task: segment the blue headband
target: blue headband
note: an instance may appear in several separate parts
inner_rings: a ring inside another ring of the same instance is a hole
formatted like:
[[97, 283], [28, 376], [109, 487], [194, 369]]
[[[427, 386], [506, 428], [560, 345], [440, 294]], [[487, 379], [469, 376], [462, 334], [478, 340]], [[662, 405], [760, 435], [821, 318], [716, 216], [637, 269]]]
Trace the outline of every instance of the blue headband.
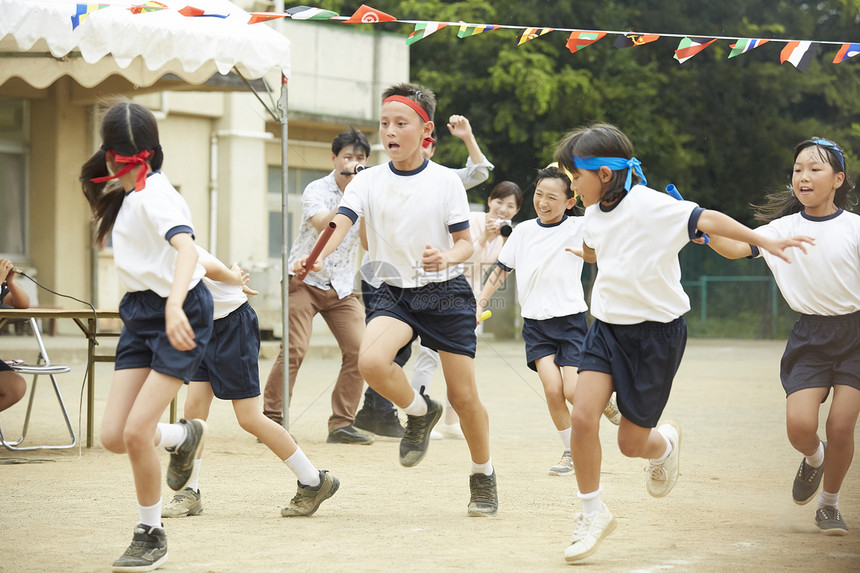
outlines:
[[842, 171], [845, 172], [845, 164], [844, 155], [841, 149], [834, 143], [828, 140], [815, 137], [811, 138], [811, 140], [815, 145], [819, 146], [824, 147], [832, 151], [837, 157], [840, 161], [842, 167]]
[[641, 162], [634, 157], [628, 160], [620, 157], [587, 157], [573, 156], [572, 158], [575, 167], [579, 169], [594, 170], [598, 170], [605, 165], [613, 171], [627, 169], [628, 171], [624, 189], [628, 192], [632, 186], [632, 174], [635, 172], [639, 177], [643, 185], [648, 184], [641, 167]]

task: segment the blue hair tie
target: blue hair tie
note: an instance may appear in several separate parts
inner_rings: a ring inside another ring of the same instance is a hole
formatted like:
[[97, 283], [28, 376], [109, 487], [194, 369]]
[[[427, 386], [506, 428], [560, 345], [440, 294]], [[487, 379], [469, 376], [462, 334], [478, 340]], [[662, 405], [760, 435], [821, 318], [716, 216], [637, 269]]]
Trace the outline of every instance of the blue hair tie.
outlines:
[[627, 169], [627, 175], [624, 188], [627, 192], [632, 188], [632, 177], [633, 173], [639, 176], [643, 185], [648, 184], [641, 167], [641, 162], [634, 157], [628, 160], [620, 157], [587, 157], [573, 156], [572, 158], [575, 167], [579, 169], [594, 170], [598, 170], [605, 165], [613, 171]]
[[812, 137], [811, 140], [814, 144], [829, 149], [834, 152], [837, 157], [840, 161], [842, 167], [842, 171], [845, 172], [845, 164], [844, 155], [842, 151], [838, 145], [828, 140], [816, 137]]

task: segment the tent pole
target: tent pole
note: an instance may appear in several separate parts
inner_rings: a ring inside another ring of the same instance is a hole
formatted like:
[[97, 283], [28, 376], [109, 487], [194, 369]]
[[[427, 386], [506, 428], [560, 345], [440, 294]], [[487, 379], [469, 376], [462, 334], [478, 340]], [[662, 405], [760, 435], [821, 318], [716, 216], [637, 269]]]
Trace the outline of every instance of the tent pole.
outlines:
[[281, 90], [278, 105], [279, 121], [281, 125], [282, 194], [282, 276], [281, 287], [282, 309], [282, 326], [283, 364], [282, 374], [283, 394], [282, 406], [284, 428], [289, 429], [290, 424], [289, 409], [289, 307], [288, 297], [289, 287], [288, 261], [291, 244], [288, 203], [288, 78], [281, 74]]

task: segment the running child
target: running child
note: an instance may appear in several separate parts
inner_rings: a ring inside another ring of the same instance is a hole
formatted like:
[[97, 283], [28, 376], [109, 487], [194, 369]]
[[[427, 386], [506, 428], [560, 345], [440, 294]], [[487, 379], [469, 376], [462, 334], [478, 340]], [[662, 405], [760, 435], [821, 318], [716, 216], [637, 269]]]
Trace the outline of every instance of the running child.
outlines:
[[[258, 359], [260, 348], [260, 334], [257, 316], [247, 299], [247, 294], [256, 295], [247, 285], [249, 276], [236, 265], [228, 269], [220, 260], [198, 246], [200, 262], [207, 272], [203, 280], [212, 295], [214, 304], [214, 320], [213, 333], [204, 355], [203, 362], [189, 383], [184, 410], [185, 418], [207, 419], [213, 397], [232, 401], [235, 414], [240, 426], [263, 442], [297, 477], [298, 491], [288, 506], [281, 510], [281, 515], [287, 517], [312, 515], [324, 501], [333, 495], [339, 487], [339, 479], [326, 471], [317, 469], [308, 459], [284, 427], [264, 415], [259, 404], [260, 389]], [[203, 511], [202, 497], [198, 487], [202, 453], [202, 448], [195, 461], [190, 481], [162, 510], [162, 517], [181, 517], [197, 515]]]
[[[463, 274], [463, 263], [474, 251], [469, 230], [469, 207], [463, 184], [453, 172], [421, 156], [422, 143], [432, 134], [435, 94], [422, 86], [405, 83], [388, 88], [383, 94], [379, 130], [381, 142], [391, 161], [360, 172], [349, 185], [333, 221], [337, 227], [313, 268], [321, 268], [321, 260], [335, 249], [359, 216], [365, 218], [371, 260], [389, 265], [396, 273], [388, 273], [374, 297], [360, 352], [359, 369], [368, 384], [407, 413], [407, 426], [400, 445], [400, 463], [408, 468], [419, 463], [426, 454], [431, 431], [441, 416], [442, 404], [413, 389], [401, 367], [393, 361], [399, 350], [420, 336], [424, 345], [439, 352], [452, 406], [458, 413], [472, 459], [468, 516], [496, 515], [498, 507], [496, 479], [490, 455], [488, 414], [478, 395], [473, 362], [476, 345], [475, 298]], [[307, 256], [295, 262], [293, 271], [304, 269]]]
[[[127, 453], [132, 466], [139, 514], [131, 545], [113, 565], [113, 571], [151, 571], [167, 561], [167, 541], [161, 522], [161, 469], [157, 447], [171, 452], [166, 481], [173, 490], [183, 490], [191, 476], [193, 462], [205, 439], [206, 425], [202, 420], [184, 420], [172, 425], [158, 422], [168, 404], [198, 367], [212, 332], [213, 304], [209, 291], [201, 282], [204, 273], [194, 244], [190, 208], [160, 170], [164, 155], [159, 143], [157, 121], [150, 111], [137, 103], [123, 102], [110, 107], [101, 124], [102, 147], [82, 166], [80, 181], [98, 224], [99, 241], [111, 233], [116, 268], [125, 292], [119, 307], [123, 328], [116, 350], [115, 372], [109, 393], [101, 431], [102, 445], [113, 453]], [[105, 182], [118, 178], [121, 185], [105, 190]]]
[[598, 271], [591, 298], [591, 312], [595, 319], [585, 337], [572, 413], [572, 454], [583, 512], [576, 514], [576, 528], [563, 556], [570, 563], [593, 555], [599, 544], [616, 526], [615, 518], [601, 499], [600, 474], [602, 457], [599, 438], [599, 418], [613, 390], [622, 416], [618, 431], [618, 443], [622, 455], [647, 459], [646, 490], [655, 498], [669, 494], [678, 478], [681, 430], [677, 424], [668, 421], [657, 427], [686, 345], [686, 325], [682, 315], [691, 308], [680, 282], [679, 251], [701, 232], [722, 235], [762, 247], [787, 262], [786, 248], [803, 247], [804, 237], [776, 239], [756, 233], [727, 216], [650, 189], [628, 138], [613, 125], [600, 124], [573, 130], [559, 144], [555, 155], [560, 167], [572, 173], [572, 186], [586, 204], [582, 248], [572, 250], [589, 262], [598, 261]]
[[[860, 409], [860, 216], [851, 212], [853, 183], [846, 173], [845, 156], [841, 148], [831, 141], [814, 138], [800, 142], [795, 148], [792, 184], [787, 190], [770, 195], [766, 205], [759, 208], [756, 218], [767, 223], [756, 231], [773, 239], [801, 233], [816, 240], [807, 257], [800, 257], [792, 266], [751, 245], [718, 237], [711, 237], [710, 247], [729, 259], [763, 255], [783, 296], [793, 310], [801, 314], [790, 335], [780, 366], [780, 377], [786, 396], [786, 426], [790, 444], [804, 456], [793, 482], [792, 495], [795, 503], [803, 505], [811, 501], [823, 483], [815, 515], [815, 524], [825, 535], [846, 535], [848, 529], [838, 508], [839, 493], [853, 458], [855, 429]], [[826, 423], [826, 442], [821, 441], [818, 432], [820, 407], [832, 389], [833, 397]]]
[[490, 298], [504, 282], [510, 272], [516, 269], [517, 291], [523, 319], [522, 335], [526, 348], [526, 358], [529, 368], [537, 372], [543, 386], [550, 415], [563, 445], [562, 458], [548, 471], [551, 476], [574, 475], [570, 450], [571, 436], [570, 411], [566, 403], [572, 403], [577, 377], [576, 369], [580, 363], [582, 341], [588, 328], [586, 316], [587, 308], [581, 283], [583, 260], [564, 251], [582, 244], [583, 218], [576, 216], [576, 198], [569, 178], [554, 166], [538, 170], [533, 202], [538, 218], [519, 223], [498, 253], [497, 264], [477, 298], [477, 315], [479, 319]]

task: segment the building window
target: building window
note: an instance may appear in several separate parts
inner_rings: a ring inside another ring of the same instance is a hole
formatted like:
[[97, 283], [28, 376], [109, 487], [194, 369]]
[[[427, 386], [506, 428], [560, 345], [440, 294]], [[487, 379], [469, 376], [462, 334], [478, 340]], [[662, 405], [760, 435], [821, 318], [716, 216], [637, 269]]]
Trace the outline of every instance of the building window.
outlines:
[[28, 125], [28, 106], [25, 100], [0, 97], [0, 206], [0, 255], [15, 260], [26, 259], [28, 254], [27, 234], [28, 226], [28, 210], [27, 206], [29, 140]]
[[[276, 259], [282, 259], [282, 236], [281, 189], [282, 175], [281, 166], [268, 166], [268, 211], [269, 215], [268, 252], [269, 258]], [[301, 193], [310, 182], [328, 175], [329, 171], [311, 169], [291, 168], [288, 172], [288, 187], [289, 191], [288, 202], [289, 216], [287, 220], [288, 224], [288, 236], [293, 240], [298, 232], [301, 221], [302, 208], [301, 203]]]

